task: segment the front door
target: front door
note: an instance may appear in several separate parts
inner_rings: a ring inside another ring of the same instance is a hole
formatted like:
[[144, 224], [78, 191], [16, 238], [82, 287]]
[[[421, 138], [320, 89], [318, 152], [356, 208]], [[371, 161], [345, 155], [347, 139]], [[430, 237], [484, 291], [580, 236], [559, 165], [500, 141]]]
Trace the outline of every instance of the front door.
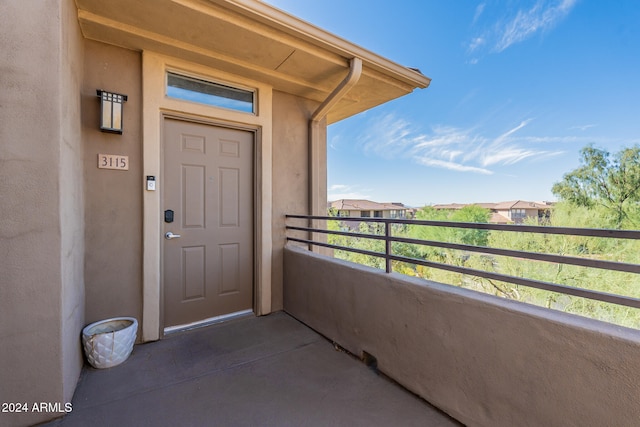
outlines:
[[253, 156], [254, 136], [252, 132], [166, 118], [164, 122], [164, 143], [163, 216], [164, 250], [163, 263], [164, 303], [164, 327], [182, 325], [253, 308]]

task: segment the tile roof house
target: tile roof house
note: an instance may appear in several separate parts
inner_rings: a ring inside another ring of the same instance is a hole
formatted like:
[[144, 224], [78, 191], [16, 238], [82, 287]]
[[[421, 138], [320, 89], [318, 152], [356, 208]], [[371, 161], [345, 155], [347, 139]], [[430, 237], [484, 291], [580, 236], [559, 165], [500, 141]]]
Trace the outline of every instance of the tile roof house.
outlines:
[[363, 217], [386, 218], [408, 218], [412, 217], [413, 209], [406, 206], [404, 204], [395, 202], [391, 203], [382, 203], [360, 199], [341, 199], [329, 203], [329, 208], [334, 210], [338, 216], [349, 217]]
[[495, 203], [449, 204], [441, 204], [433, 205], [433, 208], [440, 210], [456, 210], [471, 205], [476, 205], [491, 211], [490, 223], [503, 224], [522, 224], [526, 218], [535, 218], [542, 220], [549, 217], [550, 210], [553, 205], [551, 202], [533, 202], [518, 200]]

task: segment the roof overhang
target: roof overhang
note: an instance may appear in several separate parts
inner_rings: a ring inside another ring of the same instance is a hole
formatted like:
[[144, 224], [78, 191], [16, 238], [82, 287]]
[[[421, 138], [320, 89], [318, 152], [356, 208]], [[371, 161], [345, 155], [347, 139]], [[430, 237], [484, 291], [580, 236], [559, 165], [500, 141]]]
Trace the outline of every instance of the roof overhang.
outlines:
[[348, 73], [351, 58], [357, 57], [362, 60], [363, 68], [361, 79], [327, 114], [328, 123], [333, 123], [429, 85], [430, 79], [417, 71], [397, 64], [258, 0], [76, 0], [81, 31], [86, 38], [139, 51], [151, 51], [183, 59], [269, 84], [275, 89], [320, 102], [324, 101]]

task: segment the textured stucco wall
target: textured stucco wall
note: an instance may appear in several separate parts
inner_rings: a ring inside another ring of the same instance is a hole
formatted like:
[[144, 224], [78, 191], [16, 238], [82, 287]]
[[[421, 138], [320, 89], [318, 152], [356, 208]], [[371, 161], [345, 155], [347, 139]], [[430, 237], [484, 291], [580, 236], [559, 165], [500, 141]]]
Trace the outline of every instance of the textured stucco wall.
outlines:
[[[286, 242], [285, 235], [285, 214], [308, 214], [309, 204], [309, 145], [308, 141], [309, 127], [309, 117], [316, 107], [317, 103], [277, 91], [273, 91], [273, 174], [272, 221], [273, 226], [272, 239], [273, 243], [272, 264], [272, 308], [274, 312], [282, 309], [283, 248]], [[323, 136], [321, 144], [326, 147], [326, 130], [323, 126]]]
[[406, 387], [467, 425], [480, 426], [637, 426], [640, 415], [640, 332], [462, 289], [395, 274], [387, 275], [380, 271], [311, 253], [288, 245], [285, 249], [284, 305], [287, 312], [357, 355], [364, 351], [376, 357], [379, 369]]
[[[135, 316], [141, 325], [142, 298], [142, 194], [145, 183], [142, 173], [142, 142], [141, 119], [142, 98], [141, 79], [141, 53], [93, 41], [85, 40], [85, 77], [82, 89], [82, 134], [84, 146], [84, 167], [86, 242], [85, 280], [86, 284], [86, 323], [118, 316]], [[128, 99], [124, 106], [123, 135], [99, 132], [100, 105], [96, 95], [97, 88], [127, 95]], [[129, 157], [129, 171], [98, 169], [98, 154], [124, 155]]]
[[[74, 0], [55, 0], [44, 2], [38, 0], [0, 1], [0, 165], [0, 198], [2, 206], [0, 218], [0, 346], [0, 402], [21, 402], [29, 404], [40, 402], [63, 403], [70, 402], [81, 367], [79, 336], [84, 319], [83, 248], [83, 201], [80, 160], [82, 151], [79, 129], [79, 105], [78, 88], [82, 73], [80, 33], [75, 18]], [[30, 425], [61, 414], [30, 412], [26, 414], [0, 413], [0, 425]]]
[[83, 362], [82, 351], [79, 336], [85, 320], [85, 291], [84, 268], [85, 253], [84, 236], [84, 220], [83, 143], [80, 120], [81, 114], [81, 104], [79, 95], [83, 76], [83, 39], [78, 26], [75, 3], [71, 0], [63, 0], [61, 9], [60, 90], [60, 127], [61, 131], [60, 152], [60, 220], [61, 250], [61, 271], [62, 281], [61, 304], [63, 391], [65, 402], [70, 402], [73, 395]]

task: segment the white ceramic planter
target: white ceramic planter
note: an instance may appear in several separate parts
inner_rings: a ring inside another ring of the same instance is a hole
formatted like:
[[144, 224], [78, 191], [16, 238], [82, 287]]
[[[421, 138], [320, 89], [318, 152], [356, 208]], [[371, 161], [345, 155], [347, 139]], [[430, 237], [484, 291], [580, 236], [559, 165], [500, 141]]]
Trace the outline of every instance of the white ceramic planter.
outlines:
[[131, 353], [136, 339], [138, 324], [136, 318], [126, 317], [108, 319], [92, 323], [86, 326], [82, 332], [82, 341], [85, 354], [88, 361], [92, 366], [99, 369], [108, 368], [118, 365], [125, 361]]

